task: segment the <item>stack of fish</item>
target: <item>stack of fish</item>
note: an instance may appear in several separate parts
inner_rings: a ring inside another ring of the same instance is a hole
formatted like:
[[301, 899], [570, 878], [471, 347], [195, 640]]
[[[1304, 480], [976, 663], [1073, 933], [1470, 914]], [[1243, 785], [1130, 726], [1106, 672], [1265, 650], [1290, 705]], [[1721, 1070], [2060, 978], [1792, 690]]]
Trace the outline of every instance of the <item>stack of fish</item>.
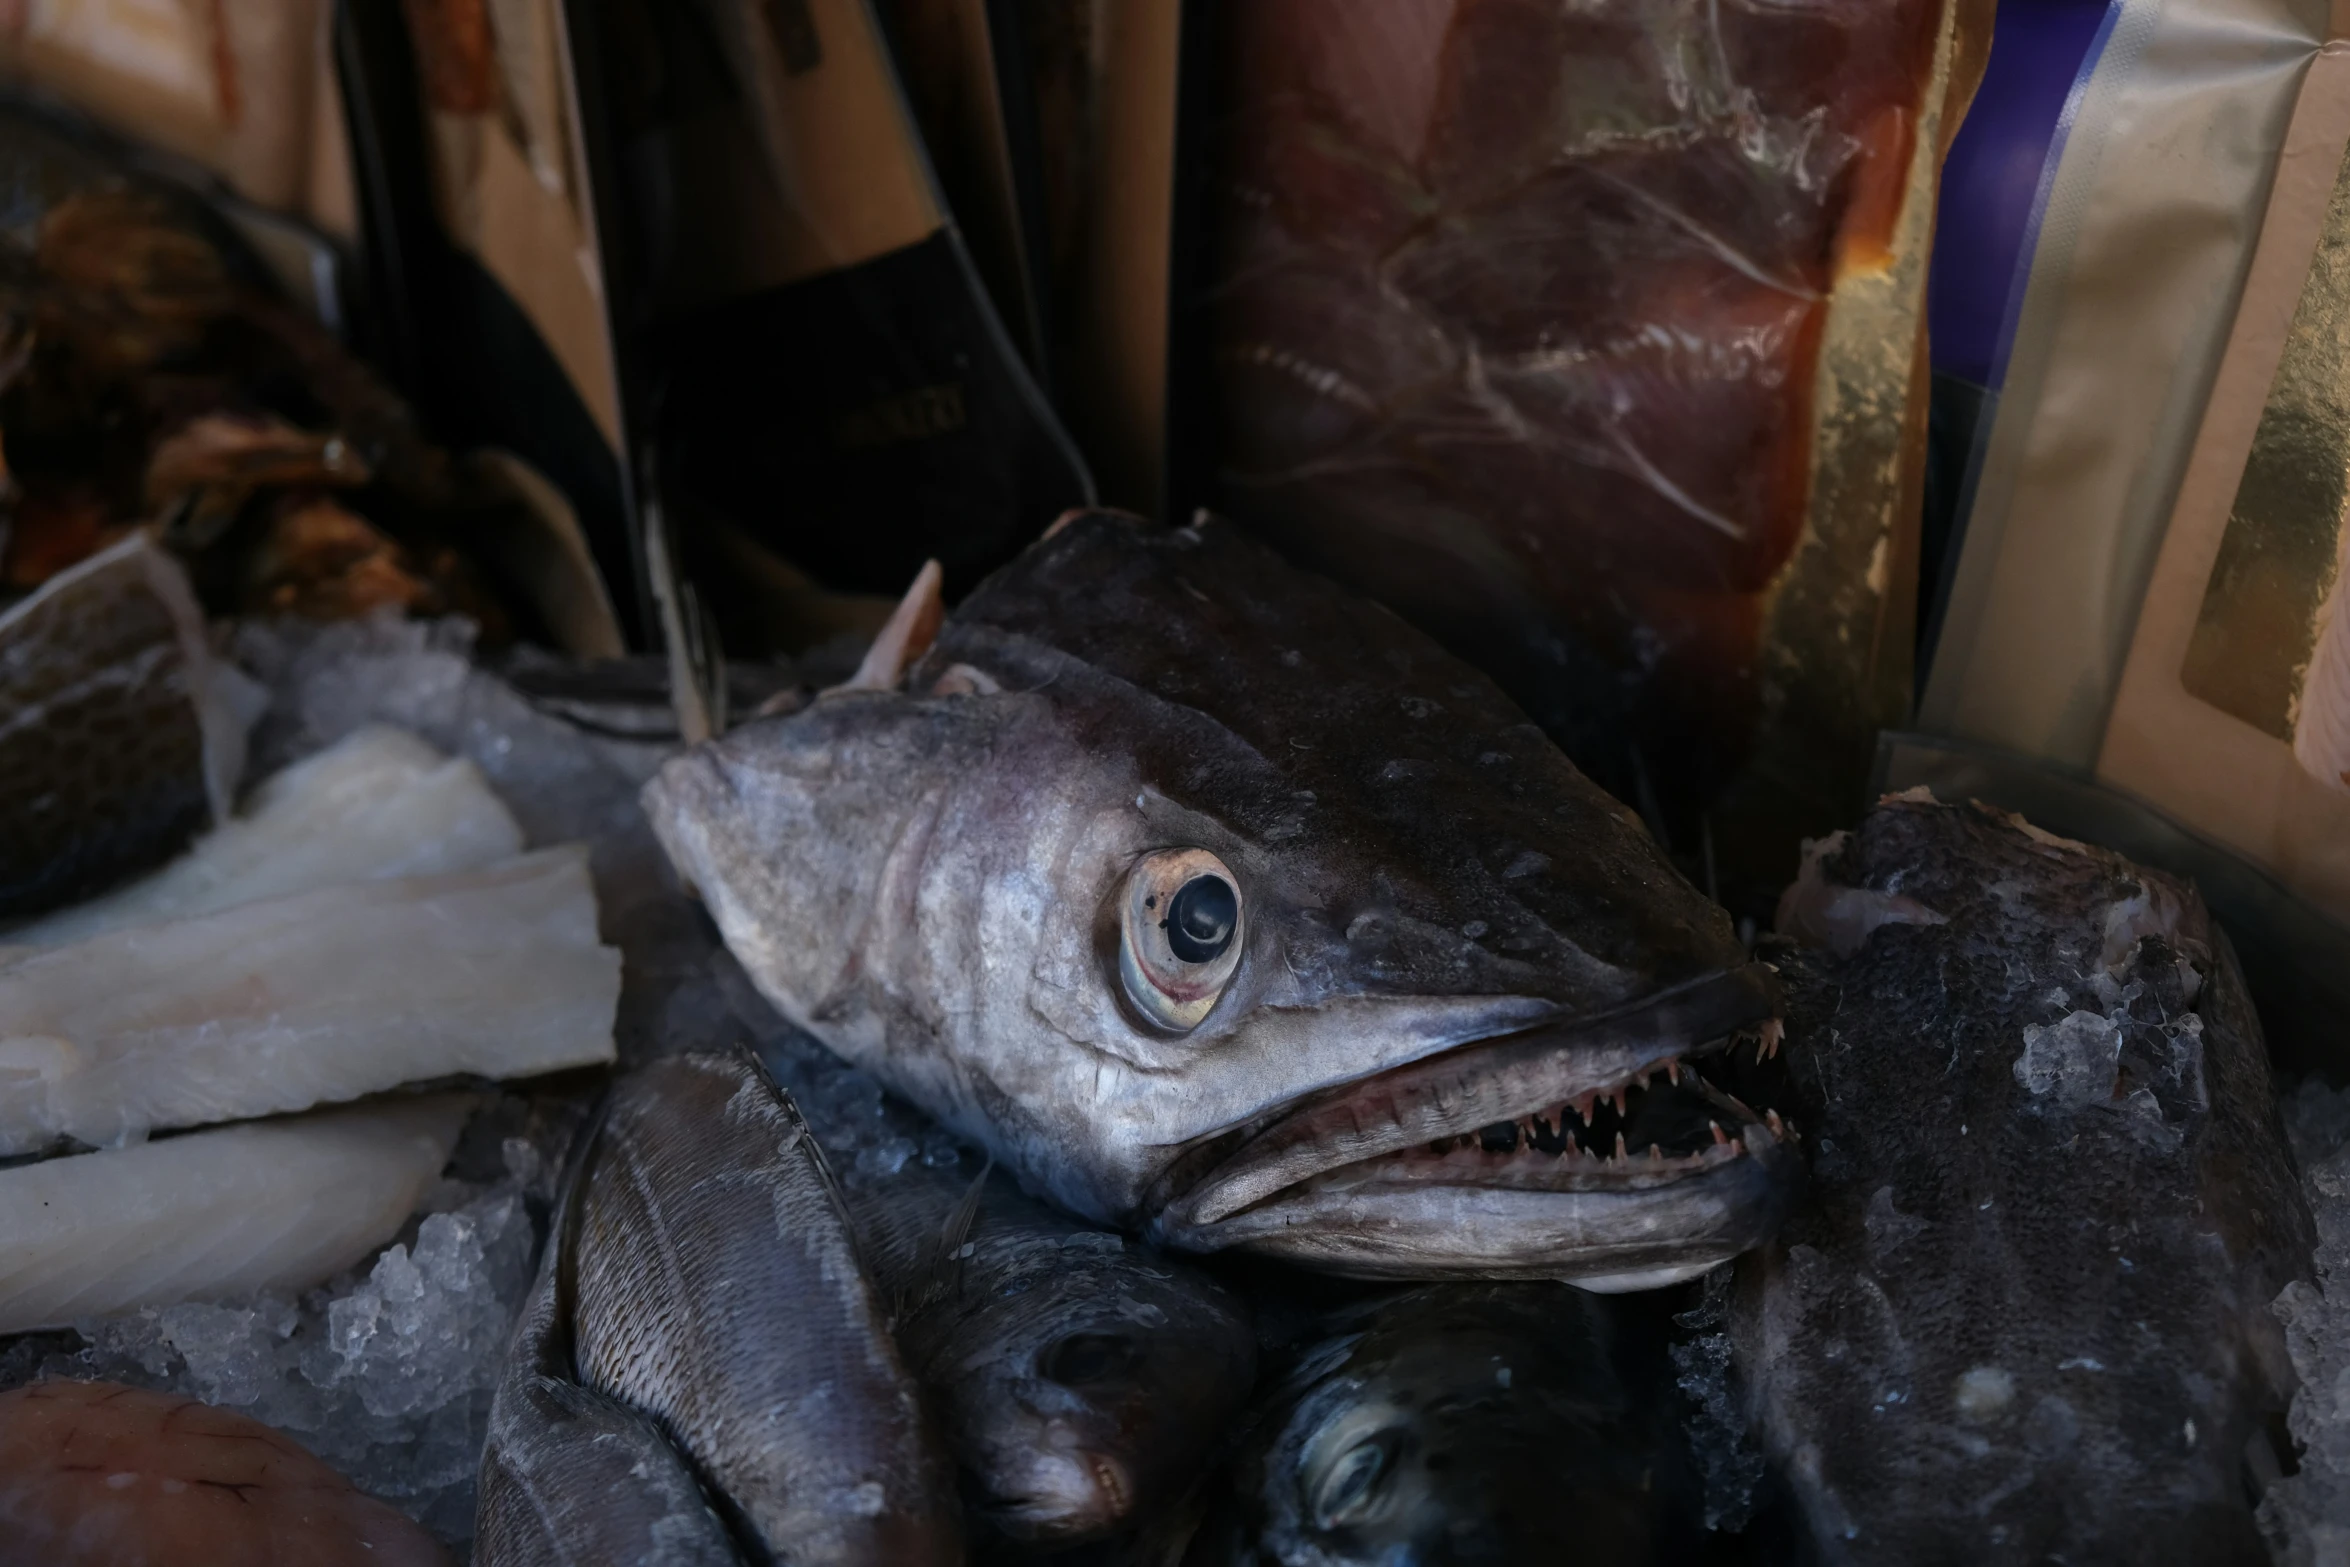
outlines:
[[[649, 821], [712, 922], [673, 902], [662, 948], [630, 953], [631, 1010], [650, 1021], [571, 1164], [488, 1423], [472, 1557], [478, 1564], [1067, 1561], [1100, 1565], [1546, 1560], [1566, 1530], [1594, 1561], [1919, 1560], [1950, 1540], [1981, 1560], [2090, 1559], [2158, 1537], [2178, 1560], [2249, 1560], [2291, 1376], [2266, 1302], [2305, 1268], [2311, 1242], [2255, 1023], [2224, 941], [2183, 884], [1985, 811], [1898, 798], [1814, 856], [1764, 961], [1492, 686], [1393, 618], [1212, 522], [1170, 531], [1099, 513], [1063, 524], [947, 617], [917, 592], [852, 683], [667, 760], [644, 795]], [[407, 1084], [611, 1061], [618, 960], [597, 945], [581, 850], [533, 853], [473, 766], [359, 724], [148, 878], [18, 927], [0, 974], [0, 1146], [19, 1154], [92, 1146], [0, 1172], [0, 1328], [42, 1327], [177, 1294], [229, 1296], [344, 1265], [383, 1243], [443, 1164], [461, 1108], [434, 1094], [310, 1110]], [[49, 1544], [76, 1508], [126, 1539], [291, 1542], [322, 1526], [355, 1557], [387, 1522], [327, 1479], [324, 1514], [197, 1521], [180, 1501], [219, 1459], [208, 1444], [124, 1457], [120, 1495], [20, 1462], [0, 1502], [48, 1562], [109, 1560]], [[169, 1410], [36, 1385], [0, 1404], [0, 1432], [134, 1430]], [[361, 1189], [380, 1202], [374, 1225], [313, 1210]], [[1704, 1273], [1715, 1316], [1673, 1318]]]

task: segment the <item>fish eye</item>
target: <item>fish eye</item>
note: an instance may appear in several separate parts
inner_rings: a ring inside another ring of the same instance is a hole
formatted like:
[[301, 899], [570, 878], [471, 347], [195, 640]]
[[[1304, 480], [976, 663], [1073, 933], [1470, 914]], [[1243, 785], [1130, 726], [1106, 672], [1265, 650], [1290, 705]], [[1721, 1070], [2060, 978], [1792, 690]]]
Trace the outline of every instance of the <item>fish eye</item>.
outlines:
[[1217, 856], [1203, 849], [1158, 850], [1141, 857], [1127, 874], [1121, 899], [1120, 974], [1128, 999], [1149, 1023], [1173, 1032], [1188, 1032], [1207, 1017], [1238, 967], [1246, 911], [1238, 878]]
[[1312, 1506], [1318, 1527], [1328, 1529], [1353, 1521], [1367, 1511], [1392, 1466], [1398, 1444], [1392, 1432], [1380, 1432], [1349, 1447], [1327, 1469], [1315, 1490]]
[[1061, 1338], [1047, 1347], [1040, 1358], [1039, 1370], [1047, 1379], [1068, 1387], [1082, 1387], [1103, 1382], [1126, 1373], [1139, 1358], [1139, 1349], [1130, 1338], [1115, 1334], [1077, 1333]]

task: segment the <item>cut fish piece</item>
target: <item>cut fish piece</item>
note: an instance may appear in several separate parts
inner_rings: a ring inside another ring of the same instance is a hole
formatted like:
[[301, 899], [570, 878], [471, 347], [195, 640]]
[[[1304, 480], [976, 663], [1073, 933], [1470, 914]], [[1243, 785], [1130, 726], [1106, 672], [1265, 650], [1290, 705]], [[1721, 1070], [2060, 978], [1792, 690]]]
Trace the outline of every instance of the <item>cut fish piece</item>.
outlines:
[[345, 884], [192, 918], [117, 930], [0, 965], [0, 1155], [37, 1151], [67, 1138], [102, 1147], [136, 1140], [151, 1130], [266, 1116], [452, 1075], [519, 1076], [612, 1061], [620, 954], [599, 944], [585, 847], [546, 849], [480, 871]]
[[210, 655], [201, 613], [178, 563], [141, 534], [56, 576], [0, 618], [0, 915], [38, 914], [162, 860], [204, 824], [224, 818], [242, 769], [247, 728], [261, 700], [249, 681]]
[[209, 1567], [362, 1567], [449, 1567], [450, 1557], [421, 1526], [371, 1496], [282, 1433], [241, 1414], [175, 1394], [104, 1383], [50, 1380], [0, 1396], [0, 1567], [139, 1567], [143, 1564], [202, 1563]]
[[262, 783], [244, 814], [198, 841], [191, 852], [144, 879], [6, 934], [11, 945], [54, 946], [130, 925], [185, 918], [347, 882], [482, 869], [522, 852], [522, 831], [471, 760], [448, 758], [412, 734], [386, 726], [369, 726]]
[[236, 1297], [263, 1290], [296, 1291], [317, 1285], [392, 1239], [445, 1165], [473, 1100], [466, 1094], [445, 1094], [202, 1131], [132, 1147], [70, 1156], [0, 1170], [0, 1333], [16, 1333], [184, 1299]]

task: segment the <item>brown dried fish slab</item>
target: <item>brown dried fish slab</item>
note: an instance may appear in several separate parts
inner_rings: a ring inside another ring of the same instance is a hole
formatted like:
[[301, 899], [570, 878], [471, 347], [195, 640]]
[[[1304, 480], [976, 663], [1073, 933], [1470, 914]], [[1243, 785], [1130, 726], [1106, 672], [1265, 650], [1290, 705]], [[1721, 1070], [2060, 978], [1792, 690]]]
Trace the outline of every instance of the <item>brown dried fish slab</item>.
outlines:
[[860, 1266], [845, 1212], [818, 1148], [795, 1109], [747, 1056], [679, 1055], [648, 1064], [615, 1084], [581, 1190], [573, 1329], [577, 1369], [584, 1384], [655, 1417], [691, 1459], [741, 1531], [778, 1560], [799, 1564], [948, 1564], [962, 1561], [952, 1474], [889, 1332], [885, 1310]]
[[201, 614], [179, 565], [143, 536], [135, 536], [62, 574], [0, 617], [0, 838], [0, 915], [27, 915], [64, 903], [168, 857], [205, 823], [225, 816], [243, 763], [245, 722], [233, 690], [242, 681], [210, 654]]
[[1795, 1112], [1813, 1154], [1811, 1193], [1769, 1248], [1743, 1261], [1733, 1329], [1762, 1444], [1784, 1467], [1824, 1562], [2266, 1561], [2250, 1493], [2279, 1469], [2266, 1424], [2284, 1410], [2293, 1378], [2268, 1304], [2306, 1265], [2314, 1236], [2279, 1123], [2262, 1035], [2230, 947], [2190, 885], [1978, 805], [1944, 806], [1919, 791], [1885, 800], [1844, 843], [1828, 845], [1784, 906], [1786, 919], [1832, 945], [1781, 955]]

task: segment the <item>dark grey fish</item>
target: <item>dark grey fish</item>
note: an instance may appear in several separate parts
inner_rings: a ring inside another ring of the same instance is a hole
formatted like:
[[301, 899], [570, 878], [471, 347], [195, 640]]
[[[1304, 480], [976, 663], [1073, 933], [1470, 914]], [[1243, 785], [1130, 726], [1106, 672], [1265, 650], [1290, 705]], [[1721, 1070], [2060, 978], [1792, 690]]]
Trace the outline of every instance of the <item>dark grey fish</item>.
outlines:
[[657, 1418], [758, 1550], [794, 1566], [958, 1563], [962, 1558], [951, 1474], [889, 1332], [882, 1304], [860, 1268], [844, 1211], [820, 1152], [792, 1106], [746, 1054], [670, 1056], [618, 1079], [582, 1178], [572, 1311], [575, 1362], [582, 1383]]
[[1592, 1566], [1686, 1560], [1687, 1477], [1672, 1430], [1675, 1411], [1660, 1344], [1627, 1332], [1608, 1302], [1561, 1284], [1439, 1285], [1345, 1310], [1270, 1393], [1229, 1473], [1229, 1490], [1182, 1558], [1187, 1566], [1372, 1567], [1571, 1561]]
[[0, 617], [0, 844], [0, 916], [28, 915], [61, 905], [171, 856], [200, 828], [225, 814], [242, 768], [249, 711], [239, 712], [239, 677], [211, 656], [202, 616], [182, 571], [166, 552], [138, 535], [60, 574]]
[[2292, 1376], [2268, 1302], [2306, 1266], [2314, 1235], [2282, 1135], [2259, 1026], [2228, 944], [2189, 885], [1980, 806], [1941, 806], [1920, 791], [1882, 801], [1853, 834], [1821, 845], [1782, 907], [1780, 925], [1831, 944], [1784, 955], [1789, 1060], [1815, 1150], [1810, 1197], [1772, 1247], [1744, 1262], [1733, 1331], [1764, 1447], [1784, 1468], [1825, 1562], [2265, 1562], [2252, 1495], [2279, 1466], [2267, 1429], [2286, 1404]]
[[897, 1310], [897, 1340], [908, 1364], [929, 1393], [950, 1447], [973, 1481], [981, 1515], [1014, 1540], [1067, 1544], [1097, 1538], [1157, 1512], [1191, 1481], [1248, 1397], [1255, 1373], [1255, 1340], [1244, 1303], [1199, 1271], [1030, 1202], [998, 1171], [976, 1185], [966, 1171], [913, 1161], [892, 1176], [848, 1182], [847, 1195], [865, 1262]]
[[1164, 532], [1106, 513], [1061, 525], [961, 605], [900, 689], [835, 692], [671, 761], [646, 790], [655, 829], [757, 984], [788, 1018], [993, 1154], [1065, 1208], [1193, 1251], [1244, 1247], [1369, 1276], [1540, 1276], [1623, 1290], [1686, 1278], [1768, 1236], [1783, 1210], [1797, 1160], [1768, 1122], [1712, 1084], [1737, 1038], [1770, 1038], [1776, 992], [1719, 910], [1681, 879], [1628, 811], [1598, 791], [1485, 679], [1383, 610], [1295, 569], [1221, 523]]
[[479, 1471], [473, 1562], [479, 1567], [737, 1567], [741, 1558], [690, 1467], [649, 1416], [575, 1382], [569, 1326], [569, 1201], [555, 1215], [537, 1283], [524, 1307], [493, 1404]]

